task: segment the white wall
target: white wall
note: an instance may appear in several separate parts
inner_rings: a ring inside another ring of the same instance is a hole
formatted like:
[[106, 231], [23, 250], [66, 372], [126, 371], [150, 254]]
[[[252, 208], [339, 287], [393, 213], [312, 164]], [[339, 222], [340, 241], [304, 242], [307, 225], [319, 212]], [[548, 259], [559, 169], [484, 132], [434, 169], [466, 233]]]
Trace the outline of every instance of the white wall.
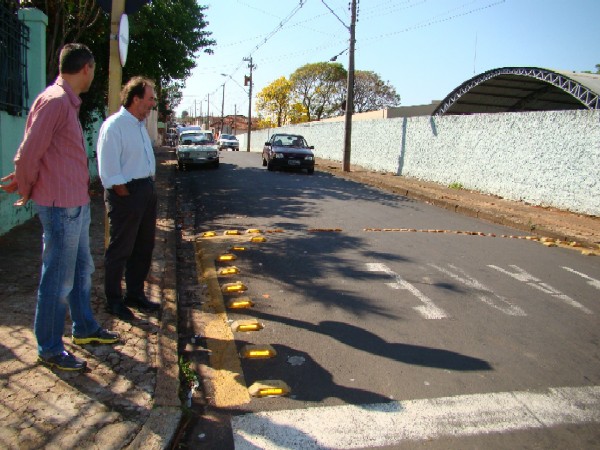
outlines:
[[[376, 171], [383, 171], [443, 184], [460, 183], [465, 188], [496, 195], [512, 200], [521, 200], [537, 205], [549, 206], [591, 215], [600, 215], [600, 110], [483, 114], [458, 116], [397, 118], [352, 122], [352, 137], [351, 163]], [[263, 143], [275, 132], [288, 132], [302, 134], [315, 149], [317, 157], [338, 161], [343, 158], [344, 122], [329, 123], [314, 122], [307, 124], [251, 132], [251, 150], [261, 152]], [[246, 147], [246, 135], [239, 135], [241, 149]]]

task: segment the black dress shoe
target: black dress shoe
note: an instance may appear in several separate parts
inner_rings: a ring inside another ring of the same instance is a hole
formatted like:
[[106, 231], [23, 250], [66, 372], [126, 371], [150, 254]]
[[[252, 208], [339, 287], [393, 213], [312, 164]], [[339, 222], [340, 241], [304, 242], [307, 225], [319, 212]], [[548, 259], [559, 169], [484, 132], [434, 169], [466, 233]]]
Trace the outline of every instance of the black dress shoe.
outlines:
[[144, 296], [134, 296], [126, 295], [124, 300], [126, 305], [133, 307], [150, 310], [151, 311], [156, 311], [160, 309], [160, 304], [149, 300]]
[[126, 321], [135, 319], [135, 315], [133, 313], [128, 307], [121, 303], [107, 303], [106, 310], [108, 313], [118, 317], [118, 318]]

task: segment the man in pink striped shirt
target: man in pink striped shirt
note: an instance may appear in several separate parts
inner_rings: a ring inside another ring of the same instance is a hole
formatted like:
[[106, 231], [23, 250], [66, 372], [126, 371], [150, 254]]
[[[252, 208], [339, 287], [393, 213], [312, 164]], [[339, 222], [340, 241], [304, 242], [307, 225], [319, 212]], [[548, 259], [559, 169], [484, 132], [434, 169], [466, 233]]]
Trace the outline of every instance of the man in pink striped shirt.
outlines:
[[104, 343], [108, 344], [117, 343], [119, 335], [103, 329], [94, 318], [90, 303], [91, 277], [94, 267], [89, 245], [89, 230], [90, 220], [89, 175], [82, 128], [78, 118], [81, 101], [79, 94], [88, 91], [94, 78], [95, 62], [91, 51], [83, 44], [66, 44], [60, 52], [59, 77], [36, 98], [27, 119], [24, 137], [15, 157], [15, 172], [1, 180], [9, 184], [1, 186], [7, 192], [17, 192], [22, 196], [14, 205], [20, 207], [32, 199], [43, 227], [42, 269], [37, 299], [34, 329], [38, 345], [38, 360], [43, 364], [63, 370], [82, 371], [87, 363], [65, 350], [62, 338], [68, 304], [73, 325], [72, 331], [74, 344]]

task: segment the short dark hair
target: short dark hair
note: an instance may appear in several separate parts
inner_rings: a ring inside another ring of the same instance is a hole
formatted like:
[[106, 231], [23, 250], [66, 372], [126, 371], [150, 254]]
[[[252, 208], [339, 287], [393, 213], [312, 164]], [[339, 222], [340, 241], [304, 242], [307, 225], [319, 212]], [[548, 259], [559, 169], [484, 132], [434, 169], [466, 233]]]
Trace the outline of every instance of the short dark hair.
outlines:
[[134, 97], [143, 98], [145, 94], [145, 90], [148, 85], [154, 89], [155, 86], [153, 81], [147, 78], [141, 76], [137, 76], [130, 79], [125, 85], [121, 91], [120, 95], [121, 103], [127, 109], [133, 102]]
[[59, 59], [59, 72], [62, 74], [77, 74], [84, 66], [88, 64], [92, 66], [94, 65], [94, 57], [91, 51], [86, 45], [77, 43], [70, 43], [63, 46], [60, 52]]

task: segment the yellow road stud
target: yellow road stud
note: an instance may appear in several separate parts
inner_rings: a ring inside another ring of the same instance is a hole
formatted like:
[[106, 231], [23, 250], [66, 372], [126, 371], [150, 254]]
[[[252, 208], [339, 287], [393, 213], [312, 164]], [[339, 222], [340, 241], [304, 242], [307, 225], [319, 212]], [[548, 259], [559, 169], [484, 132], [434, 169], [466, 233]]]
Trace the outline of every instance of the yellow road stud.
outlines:
[[262, 232], [261, 230], [257, 229], [249, 229], [245, 232], [248, 234], [261, 234]]
[[238, 258], [237, 257], [237, 256], [233, 254], [229, 253], [225, 254], [223, 254], [218, 256], [217, 260], [220, 262], [223, 262], [232, 261]]
[[247, 290], [247, 288], [242, 282], [238, 281], [235, 281], [237, 282], [224, 284], [222, 287], [222, 292], [224, 293], [228, 293], [243, 292]]
[[255, 236], [250, 239], [250, 242], [257, 243], [261, 243], [266, 242], [266, 238], [262, 236]]
[[239, 235], [242, 233], [238, 230], [234, 230], [236, 229], [232, 230], [226, 230], [224, 233], [224, 235]]
[[240, 353], [241, 357], [247, 359], [266, 359], [275, 357], [277, 354], [276, 350], [270, 345], [254, 345], [250, 344], [243, 347]]
[[219, 270], [218, 275], [221, 276], [225, 276], [237, 274], [241, 271], [235, 266], [230, 266], [228, 267], [224, 267]]
[[247, 320], [239, 320], [232, 323], [231, 327], [234, 332], [245, 332], [258, 331], [264, 328], [264, 325], [255, 319], [251, 319]]
[[247, 250], [247, 247], [240, 245], [235, 245], [230, 248], [230, 251], [242, 251], [242, 252]]
[[227, 307], [231, 309], [239, 309], [250, 308], [254, 306], [254, 303], [250, 298], [246, 297], [242, 297], [244, 298], [232, 299], [228, 301]]
[[266, 380], [262, 381], [258, 381], [252, 384], [248, 389], [249, 393], [254, 397], [276, 397], [288, 395], [291, 393], [290, 387], [284, 382], [280, 380]]
[[216, 236], [216, 233], [213, 231], [207, 231], [202, 234], [202, 237], [212, 237]]

